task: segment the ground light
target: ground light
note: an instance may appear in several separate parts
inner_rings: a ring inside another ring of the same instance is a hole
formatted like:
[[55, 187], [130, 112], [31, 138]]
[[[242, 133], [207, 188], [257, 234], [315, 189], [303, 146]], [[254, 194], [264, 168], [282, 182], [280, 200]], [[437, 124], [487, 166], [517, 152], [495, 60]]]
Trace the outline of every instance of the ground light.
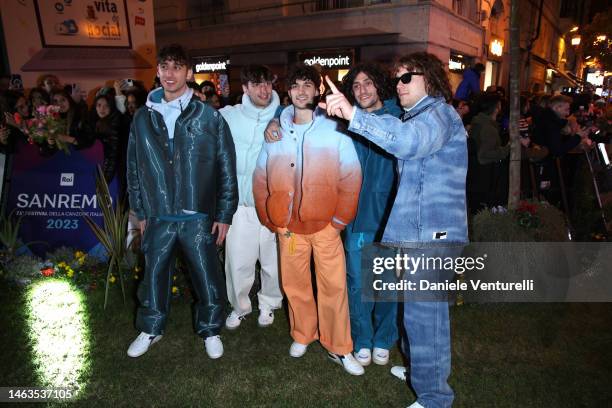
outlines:
[[45, 279], [34, 283], [29, 287], [27, 297], [27, 314], [29, 334], [32, 345], [34, 362], [41, 387], [49, 387], [68, 388], [72, 389], [73, 397], [78, 395], [85, 387], [89, 368], [89, 342], [90, 338], [88, 322], [88, 316], [83, 294], [73, 285], [66, 281], [51, 279]]

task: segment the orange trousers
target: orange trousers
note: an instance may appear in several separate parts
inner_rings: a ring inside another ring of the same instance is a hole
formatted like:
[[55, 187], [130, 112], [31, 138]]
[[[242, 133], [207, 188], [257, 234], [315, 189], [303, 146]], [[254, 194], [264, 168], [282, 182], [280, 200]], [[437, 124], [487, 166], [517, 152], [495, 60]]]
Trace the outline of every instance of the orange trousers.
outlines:
[[[339, 230], [329, 224], [322, 230], [312, 234], [288, 234], [286, 227], [278, 230], [282, 286], [288, 300], [291, 336], [296, 342], [307, 345], [318, 339], [322, 345], [330, 352], [342, 355], [352, 352], [353, 344], [351, 339], [346, 277], [345, 256]], [[310, 261], [312, 252], [314, 257], [317, 291], [317, 301], [315, 302], [311, 276]]]

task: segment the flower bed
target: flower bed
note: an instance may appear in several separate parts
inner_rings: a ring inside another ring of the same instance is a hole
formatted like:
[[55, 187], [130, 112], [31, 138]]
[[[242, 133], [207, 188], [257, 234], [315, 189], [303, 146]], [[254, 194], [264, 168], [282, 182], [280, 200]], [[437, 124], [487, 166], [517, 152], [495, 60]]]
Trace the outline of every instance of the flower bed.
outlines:
[[559, 242], [568, 241], [568, 231], [563, 213], [555, 207], [546, 202], [528, 201], [521, 201], [516, 210], [508, 210], [502, 207], [498, 207], [482, 210], [473, 217], [471, 225], [471, 240], [478, 242]]

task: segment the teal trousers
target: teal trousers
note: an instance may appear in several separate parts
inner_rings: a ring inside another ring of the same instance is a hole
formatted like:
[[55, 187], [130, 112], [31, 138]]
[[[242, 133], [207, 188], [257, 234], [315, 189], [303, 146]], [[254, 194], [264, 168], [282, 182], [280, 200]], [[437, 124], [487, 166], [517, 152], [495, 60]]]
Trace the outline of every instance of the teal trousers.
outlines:
[[217, 237], [211, 234], [212, 223], [207, 216], [202, 218], [183, 221], [166, 221], [155, 218], [148, 219], [143, 239], [142, 248], [145, 259], [145, 274], [138, 290], [140, 305], [137, 312], [136, 326], [140, 331], [154, 335], [159, 335], [164, 333], [170, 306], [174, 266], [177, 252], [179, 248], [189, 269], [192, 284], [197, 298], [193, 312], [194, 331], [203, 338], [218, 335], [223, 324], [224, 310], [226, 299], [225, 279], [218, 265], [215, 241]]

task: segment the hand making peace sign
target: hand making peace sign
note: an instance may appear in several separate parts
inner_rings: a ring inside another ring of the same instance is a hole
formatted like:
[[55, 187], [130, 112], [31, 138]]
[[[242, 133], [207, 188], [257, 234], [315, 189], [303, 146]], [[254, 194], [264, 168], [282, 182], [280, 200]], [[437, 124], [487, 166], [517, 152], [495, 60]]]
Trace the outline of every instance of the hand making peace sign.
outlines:
[[348, 120], [352, 118], [354, 108], [350, 102], [346, 98], [337, 88], [326, 74], [325, 79], [332, 93], [326, 96], [326, 102], [320, 102], [319, 107], [326, 110], [329, 116], [336, 116]]

